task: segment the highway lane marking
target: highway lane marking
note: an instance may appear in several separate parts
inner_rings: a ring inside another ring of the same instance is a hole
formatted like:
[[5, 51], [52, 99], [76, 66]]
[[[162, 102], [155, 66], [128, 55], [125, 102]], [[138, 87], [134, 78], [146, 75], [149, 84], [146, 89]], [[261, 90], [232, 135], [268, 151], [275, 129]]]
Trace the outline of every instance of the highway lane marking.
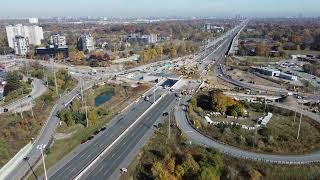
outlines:
[[[109, 168], [107, 167], [112, 168], [115, 162], [121, 158], [123, 158], [122, 156], [129, 153], [125, 152], [133, 146], [129, 146], [124, 147], [124, 146], [127, 142], [132, 143], [137, 141], [140, 142], [141, 138], [145, 135], [140, 136], [136, 133], [140, 133], [138, 131], [134, 134], [129, 134], [131, 135], [126, 137], [130, 139], [132, 137], [131, 141], [121, 141], [123, 142], [118, 145], [120, 146], [119, 149], [124, 149], [124, 151], [122, 151], [119, 153], [114, 153], [110, 159], [104, 158], [104, 161], [100, 163], [106, 162], [105, 161], [107, 160], [111, 162], [111, 163], [107, 164], [110, 165], [105, 168]], [[113, 169], [109, 169], [104, 172], [103, 176], [105, 176]], [[141, 125], [137, 126], [137, 129], [144, 127], [144, 124], [140, 124]], [[147, 121], [151, 120], [151, 116], [147, 118]], [[118, 155], [116, 159], [114, 159], [115, 154], [116, 155]], [[101, 170], [96, 173], [94, 173], [96, 176]], [[137, 144], [136, 143], [133, 145], [135, 147]], [[89, 174], [89, 176], [87, 178], [91, 176]], [[115, 150], [114, 148], [113, 152]], [[93, 174], [91, 175], [94, 176]], [[125, 156], [124, 158], [126, 158]]]
[[145, 114], [149, 113], [149, 112], [154, 106], [158, 104], [158, 102], [164, 99], [168, 94], [169, 93], [163, 93], [160, 98], [145, 111], [137, 120], [132, 123], [134, 124], [132, 124], [115, 140], [95, 159], [83, 170], [73, 179], [77, 180], [80, 179], [84, 174], [86, 172], [95, 164], [98, 160], [99, 159], [106, 153], [110, 150], [112, 146], [116, 144], [123, 136], [127, 134], [127, 132], [139, 122]]

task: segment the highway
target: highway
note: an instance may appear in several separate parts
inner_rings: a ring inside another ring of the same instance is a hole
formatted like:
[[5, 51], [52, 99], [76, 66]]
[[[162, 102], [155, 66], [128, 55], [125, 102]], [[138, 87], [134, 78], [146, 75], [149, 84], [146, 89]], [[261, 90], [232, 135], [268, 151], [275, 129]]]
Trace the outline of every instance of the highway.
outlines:
[[[80, 87], [78, 84], [78, 86], [74, 88], [71, 92], [61, 98], [52, 110], [45, 124], [39, 133], [39, 136], [35, 139], [33, 143], [33, 147], [29, 153], [28, 153], [27, 157], [29, 157], [29, 164], [33, 164], [37, 163], [41, 156], [41, 151], [36, 147], [39, 145], [43, 144], [47, 145], [51, 140], [55, 130], [59, 122], [59, 118], [55, 115], [62, 109], [65, 108], [65, 103], [71, 101], [74, 97], [78, 95], [80, 91]], [[21, 161], [18, 166], [14, 168], [11, 172], [6, 178], [6, 179], [10, 180], [14, 179], [18, 179], [25, 176], [25, 174], [29, 171], [29, 167], [27, 163], [23, 161]], [[86, 84], [85, 89], [91, 86], [91, 85]]]
[[[151, 103], [142, 100], [122, 113], [123, 114], [118, 116], [107, 126], [107, 130], [102, 133], [89, 142], [80, 146], [74, 151], [60, 161], [52, 168], [48, 172], [50, 179], [71, 179], [76, 176], [88, 165], [104, 150], [123, 132], [147, 109], [151, 106]], [[30, 164], [35, 164], [39, 159], [42, 153], [35, 147], [42, 144], [48, 144], [51, 139], [59, 120], [55, 115], [60, 110], [64, 107], [65, 103], [69, 102], [78, 95], [80, 87], [78, 85], [75, 89], [65, 96], [60, 99], [58, 104], [54, 107], [46, 123], [41, 131], [39, 136], [35, 141], [32, 149], [28, 155]], [[8, 179], [17, 179], [24, 176], [29, 169], [29, 168], [26, 162], [22, 162], [13, 170]], [[217, 51], [219, 56], [222, 57], [226, 53], [225, 48], [229, 48], [228, 47], [236, 33], [229, 33], [225, 40]], [[145, 131], [140, 131], [138, 132], [133, 132], [136, 142], [140, 140]], [[209, 62], [217, 53], [215, 52], [208, 55], [206, 61]], [[124, 149], [119, 149], [113, 153], [120, 153], [122, 161], [125, 157], [122, 151]], [[105, 167], [107, 171], [111, 171], [120, 163], [114, 163], [113, 167]], [[86, 176], [91, 177], [101, 173], [93, 171]], [[154, 121], [156, 116], [152, 116], [152, 120], [148, 120], [148, 124]], [[160, 110], [168, 106], [157, 106]], [[163, 92], [159, 93], [157, 92], [158, 97]], [[114, 148], [119, 148], [119, 145]], [[111, 158], [107, 156], [106, 159]], [[50, 64], [46, 65], [50, 67]], [[106, 162], [102, 162], [104, 165]], [[125, 141], [120, 141], [124, 143]]]
[[[320, 162], [320, 151], [313, 153], [301, 155], [280, 155], [270, 154], [256, 153], [247, 151], [231, 146], [222, 143], [203, 135], [200, 131], [196, 130], [187, 118], [186, 113], [181, 106], [175, 110], [175, 116], [178, 126], [188, 137], [193, 142], [202, 146], [213, 148], [219, 151], [224, 154], [229, 155], [233, 157], [244, 159], [248, 159], [252, 160], [261, 161], [279, 164], [308, 164], [318, 162]], [[320, 121], [320, 117], [318, 116], [311, 115], [307, 112], [302, 111], [303, 115], [310, 117], [314, 116], [317, 119], [313, 119], [318, 122]], [[185, 103], [185, 105], [190, 97], [186, 97], [182, 100], [182, 104]], [[280, 105], [277, 107], [286, 108], [286, 106]]]
[[[83, 146], [74, 156], [74, 152], [70, 153], [72, 157], [67, 157], [58, 162], [53, 168], [49, 169], [48, 173], [49, 179], [57, 180], [68, 179], [73, 179], [82, 171], [100, 154], [115, 141], [118, 137], [146, 111], [152, 104], [152, 102], [146, 101], [142, 98], [139, 102], [128, 108], [122, 113], [114, 118], [111, 123], [107, 125], [107, 129], [98, 136], [89, 142], [82, 145]], [[155, 94], [157, 99], [166, 91], [162, 89], [158, 89]], [[152, 95], [150, 99], [154, 99]]]
[[[175, 97], [173, 93], [168, 95], [159, 102], [157, 106], [151, 109], [148, 113], [144, 115], [139, 123], [132, 130], [128, 132], [128, 135], [121, 140], [102, 160], [102, 161], [98, 163], [93, 167], [92, 167], [90, 172], [81, 177], [81, 179], [96, 179], [94, 180], [118, 179], [120, 175], [120, 168], [123, 168], [119, 164], [123, 164], [123, 161], [126, 161], [126, 164], [129, 165], [130, 161], [126, 160], [127, 157], [137, 145], [138, 149], [135, 149], [135, 153], [131, 154], [131, 159], [135, 157], [135, 156], [143, 146], [144, 144], [138, 145], [139, 141], [144, 137], [148, 130], [153, 128], [153, 126], [159, 118], [162, 118], [162, 113], [166, 111], [171, 105], [175, 101]], [[146, 142], [146, 139], [143, 140]]]

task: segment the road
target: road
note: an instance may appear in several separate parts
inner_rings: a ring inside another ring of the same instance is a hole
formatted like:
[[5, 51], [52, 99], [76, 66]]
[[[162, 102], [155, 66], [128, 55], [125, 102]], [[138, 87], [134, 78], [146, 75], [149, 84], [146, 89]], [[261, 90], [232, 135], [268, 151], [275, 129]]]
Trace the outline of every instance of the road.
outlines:
[[[139, 102], [130, 107], [125, 111], [113, 119], [105, 131], [88, 143], [81, 145], [80, 149], [78, 149], [76, 155], [73, 151], [68, 156], [57, 163], [53, 168], [49, 169], [48, 173], [49, 179], [56, 180], [68, 179], [72, 179], [75, 177], [96, 158], [100, 154], [116, 140], [123, 132], [143, 114], [153, 103], [146, 101], [142, 98]], [[156, 93], [157, 100], [166, 91], [162, 89], [158, 89]], [[152, 97], [149, 99], [153, 99], [153, 95]]]
[[[71, 92], [61, 98], [52, 110], [46, 122], [46, 123], [41, 130], [38, 137], [34, 140], [33, 146], [30, 152], [28, 153], [27, 157], [29, 157], [29, 162], [30, 164], [34, 164], [38, 161], [41, 156], [41, 152], [37, 149], [37, 145], [46, 144], [48, 144], [51, 140], [55, 130], [59, 122], [59, 118], [55, 115], [62, 109], [65, 108], [65, 103], [71, 101], [74, 97], [78, 95], [80, 91], [80, 87], [78, 84], [78, 86], [74, 88]], [[29, 171], [29, 167], [27, 163], [22, 161], [21, 162], [17, 167], [8, 175], [6, 179], [10, 180], [13, 179], [18, 179], [22, 177]], [[86, 84], [85, 89], [91, 86], [92, 85]]]
[[[157, 107], [150, 110], [152, 111], [143, 117], [137, 128], [131, 129], [129, 135], [124, 137], [120, 142], [113, 146], [110, 152], [99, 162], [93, 165], [95, 167], [87, 171], [84, 167], [88, 166], [106, 149], [132, 124], [151, 104], [147, 104], [143, 101], [130, 108], [124, 112], [122, 117], [116, 117], [108, 127], [113, 127], [108, 129], [101, 135], [84, 148], [80, 148], [76, 153], [72, 153], [61, 161], [51, 170], [49, 170], [49, 179], [57, 180], [60, 179], [71, 179], [75, 177], [81, 172], [85, 172], [82, 178], [89, 179], [104, 179], [112, 177], [116, 177], [119, 173], [118, 169], [120, 164], [127, 159], [128, 154], [132, 154], [135, 145], [145, 136], [147, 131], [159, 117], [162, 113], [174, 99], [173, 95], [169, 95], [156, 106]], [[229, 35], [229, 41], [232, 42], [232, 35]], [[223, 46], [229, 45], [227, 44]]]
[[[202, 146], [213, 148], [219, 151], [224, 154], [229, 155], [233, 157], [244, 159], [248, 159], [252, 160], [268, 162], [279, 164], [307, 164], [316, 162], [320, 162], [320, 151], [318, 152], [302, 155], [278, 155], [258, 153], [251, 152], [247, 151], [231, 146], [222, 143], [208, 137], [204, 135], [194, 128], [188, 120], [185, 112], [182, 108], [181, 106], [175, 110], [175, 118], [177, 122], [178, 126], [188, 137], [192, 142], [198, 144]], [[188, 99], [191, 97], [187, 97], [181, 102], [186, 104]], [[318, 115], [315, 120], [318, 122], [320, 121], [320, 117]], [[308, 113], [303, 115], [310, 117]], [[286, 107], [279, 105], [283, 108]]]
[[[125, 113], [124, 111], [125, 117], [118, 117], [107, 127], [113, 127], [104, 132], [93, 141], [84, 145], [79, 146], [76, 150], [82, 150], [78, 152], [73, 151], [75, 154], [68, 156], [61, 161], [50, 171], [48, 173], [52, 179], [69, 179], [75, 176], [89, 163], [93, 160], [95, 155], [97, 155], [109, 145], [110, 145], [117, 136], [133, 123], [134, 120], [140, 115], [148, 108], [148, 104], [144, 104], [147, 102], [140, 102], [143, 104], [138, 104], [137, 108], [133, 107], [133, 109], [129, 108]], [[66, 102], [70, 102], [74, 97], [78, 95], [79, 89], [79, 84], [74, 90], [67, 95], [61, 98], [58, 103], [53, 109], [47, 121], [47, 124], [43, 128], [39, 136], [35, 141], [32, 149], [28, 155], [30, 164], [35, 164], [39, 159], [42, 153], [35, 147], [42, 144], [48, 144], [51, 139], [59, 120], [55, 115], [57, 112], [63, 108]], [[16, 167], [8, 177], [11, 179], [18, 179], [19, 177], [23, 177], [29, 168], [26, 162], [21, 162], [18, 167]], [[141, 137], [141, 134], [137, 134], [137, 137]], [[96, 78], [100, 79], [100, 75]], [[232, 37], [231, 34], [228, 38]], [[47, 66], [51, 66], [48, 63]], [[102, 74], [101, 77], [105, 77]], [[149, 106], [151, 105], [149, 102]], [[106, 137], [108, 137], [106, 141]]]
[[[168, 110], [168, 109], [173, 102], [175, 102], [175, 96], [172, 94], [165, 96], [165, 98], [159, 102], [157, 106], [151, 109], [148, 113], [144, 115], [139, 123], [132, 130], [128, 132], [128, 135], [121, 140], [102, 160], [93, 167], [92, 167], [90, 172], [81, 177], [81, 179], [85, 179], [104, 180], [108, 179], [112, 180], [114, 179], [118, 179], [120, 175], [120, 168], [129, 166], [130, 160], [126, 159], [130, 154], [132, 160], [135, 156], [141, 149], [148, 138], [143, 139], [143, 144], [139, 144], [140, 140], [147, 134], [148, 130], [153, 128], [153, 126], [159, 118], [162, 118], [162, 113]], [[125, 161], [126, 166], [120, 166]], [[151, 134], [146, 135], [151, 137]], [[135, 149], [133, 153], [131, 152]]]
[[0, 114], [3, 113], [3, 109], [5, 108], [8, 109], [9, 112], [21, 112], [21, 110], [26, 111], [24, 110], [29, 110], [32, 108], [30, 107], [26, 109], [22, 107], [29, 106], [32, 102], [33, 100], [39, 97], [44, 94], [47, 90], [47, 88], [42, 80], [34, 78], [31, 79], [33, 79], [32, 84], [32, 90], [30, 94], [10, 104], [3, 107], [0, 107]]

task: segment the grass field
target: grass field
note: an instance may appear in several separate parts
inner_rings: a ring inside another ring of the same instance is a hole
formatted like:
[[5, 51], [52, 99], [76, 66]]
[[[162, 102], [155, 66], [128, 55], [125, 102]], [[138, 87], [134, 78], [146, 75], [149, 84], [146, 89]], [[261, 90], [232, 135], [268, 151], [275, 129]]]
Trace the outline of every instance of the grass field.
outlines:
[[255, 135], [255, 131], [251, 131], [243, 129], [239, 127], [225, 126], [212, 126], [214, 125], [205, 126], [201, 129], [204, 133], [213, 138], [231, 145], [244, 149], [257, 152], [261, 152], [283, 154], [297, 154], [313, 152], [319, 150], [320, 150], [320, 125], [309, 119], [305, 117], [302, 118], [301, 131], [299, 140], [297, 140], [297, 135], [299, 123], [299, 117], [297, 117], [294, 123], [294, 116], [282, 115], [275, 113], [273, 117], [269, 123], [266, 128], [262, 128], [258, 130], [256, 137]]

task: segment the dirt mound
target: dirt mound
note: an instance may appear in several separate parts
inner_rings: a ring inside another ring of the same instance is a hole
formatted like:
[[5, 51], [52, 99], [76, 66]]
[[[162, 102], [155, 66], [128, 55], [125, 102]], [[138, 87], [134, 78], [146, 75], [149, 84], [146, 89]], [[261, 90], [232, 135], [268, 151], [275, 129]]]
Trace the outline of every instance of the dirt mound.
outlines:
[[286, 96], [281, 98], [277, 101], [288, 106], [297, 106], [298, 104], [296, 100], [293, 96]]

